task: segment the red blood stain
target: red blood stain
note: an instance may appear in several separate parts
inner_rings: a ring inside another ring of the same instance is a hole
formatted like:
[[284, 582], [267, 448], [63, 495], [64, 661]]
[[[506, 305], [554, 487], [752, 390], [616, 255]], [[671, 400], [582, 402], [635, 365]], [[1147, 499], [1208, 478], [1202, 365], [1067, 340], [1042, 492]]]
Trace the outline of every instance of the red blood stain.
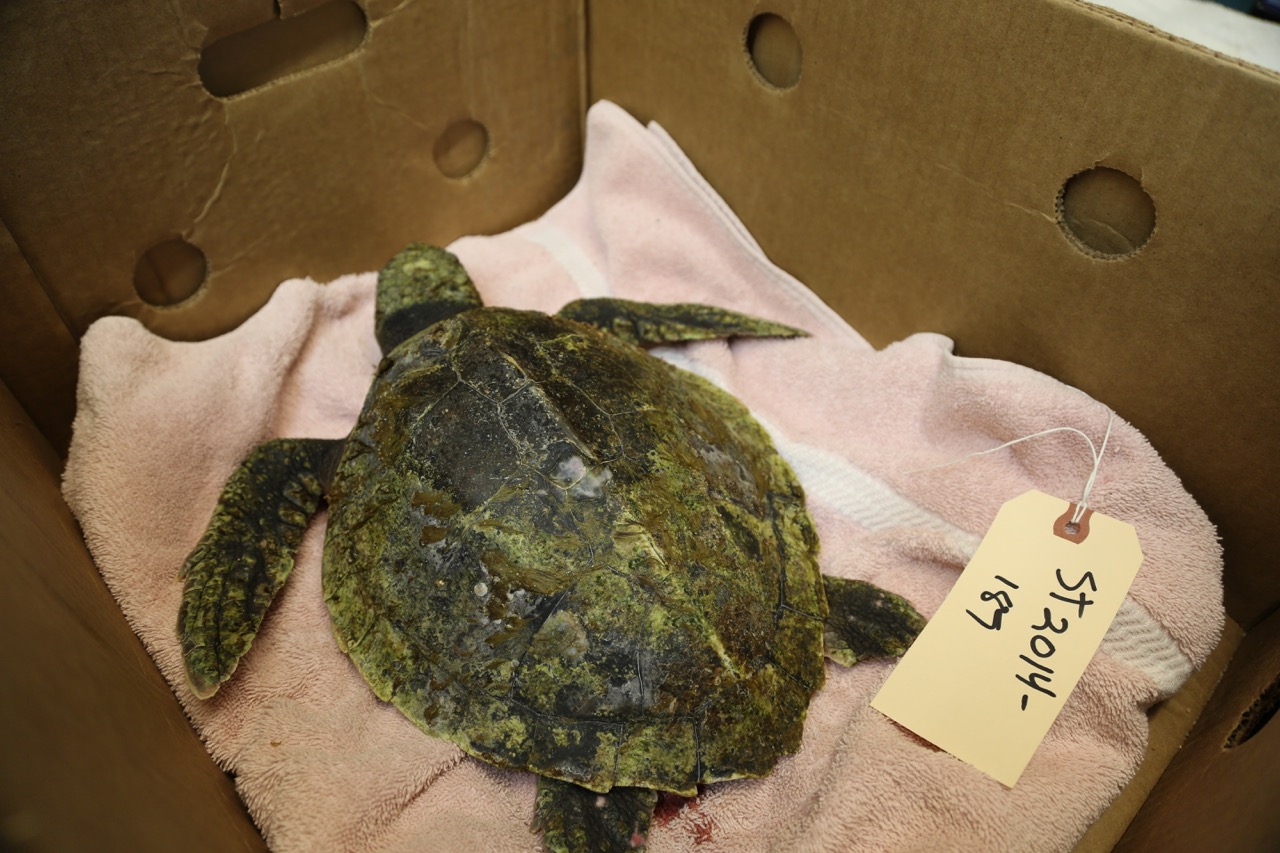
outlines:
[[659, 800], [655, 808], [653, 823], [657, 826], [666, 826], [684, 812], [687, 816], [684, 822], [694, 844], [698, 845], [711, 841], [715, 823], [711, 816], [702, 812], [699, 797], [703, 791], [702, 785], [698, 787], [698, 795], [689, 797], [667, 792], [660, 793]]
[[708, 815], [698, 815], [691, 821], [692, 838], [696, 846], [711, 841], [715, 824], [712, 818]]
[[693, 802], [696, 798], [686, 797], [678, 794], [667, 792], [660, 792], [658, 801], [655, 807], [653, 821], [655, 825], [665, 826], [682, 811], [686, 803]]

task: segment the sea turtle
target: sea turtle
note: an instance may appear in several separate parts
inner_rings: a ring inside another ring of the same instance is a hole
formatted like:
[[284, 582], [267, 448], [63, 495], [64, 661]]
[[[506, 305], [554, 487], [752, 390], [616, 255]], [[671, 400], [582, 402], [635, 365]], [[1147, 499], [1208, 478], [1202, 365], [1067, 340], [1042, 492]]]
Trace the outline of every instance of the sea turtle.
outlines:
[[421, 729], [497, 766], [530, 770], [538, 775], [534, 825], [549, 850], [625, 850], [643, 846], [659, 791], [693, 795], [701, 783], [763, 775], [799, 746], [809, 698], [824, 681], [824, 655], [846, 666], [866, 657], [901, 654], [923, 624], [908, 602], [873, 585], [819, 574], [817, 537], [796, 477], [743, 405], [709, 382], [646, 353], [643, 346], [722, 337], [797, 337], [799, 329], [704, 305], [583, 298], [552, 314], [484, 306], [460, 262], [442, 249], [414, 243], [379, 273], [374, 331], [384, 354], [358, 421], [346, 440], [283, 437], [257, 446], [231, 475], [205, 533], [187, 560], [178, 628], [190, 687], [207, 698], [232, 674], [292, 567], [294, 550], [322, 500], [329, 512], [323, 558], [323, 586], [337, 640], [380, 699], [393, 703]]

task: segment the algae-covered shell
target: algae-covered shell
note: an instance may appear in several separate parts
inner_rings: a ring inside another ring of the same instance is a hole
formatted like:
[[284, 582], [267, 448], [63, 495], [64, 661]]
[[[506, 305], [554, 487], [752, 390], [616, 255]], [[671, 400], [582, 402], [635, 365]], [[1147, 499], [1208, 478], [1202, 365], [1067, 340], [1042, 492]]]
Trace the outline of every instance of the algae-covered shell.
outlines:
[[603, 792], [618, 784], [692, 793], [698, 783], [768, 773], [779, 757], [798, 748], [809, 698], [823, 680], [824, 588], [816, 560], [817, 540], [796, 479], [744, 406], [714, 386], [590, 325], [530, 312], [480, 307], [445, 319], [387, 353], [335, 474], [325, 552], [325, 592], [339, 641], [380, 697], [394, 703], [421, 728], [489, 762], [566, 780]]

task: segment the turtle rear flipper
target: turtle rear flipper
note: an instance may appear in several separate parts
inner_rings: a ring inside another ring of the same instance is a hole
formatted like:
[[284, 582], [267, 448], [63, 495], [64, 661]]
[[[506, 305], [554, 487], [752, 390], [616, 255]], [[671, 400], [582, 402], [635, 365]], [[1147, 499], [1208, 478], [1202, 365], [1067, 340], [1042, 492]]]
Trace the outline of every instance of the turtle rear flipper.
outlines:
[[925, 620], [904, 598], [866, 582], [823, 575], [823, 581], [829, 610], [824, 635], [825, 654], [829, 659], [846, 666], [852, 666], [859, 661], [872, 658], [901, 656], [924, 626]]
[[306, 439], [277, 439], [255, 447], [233, 473], [224, 488], [210, 524], [181, 569], [184, 588], [177, 626], [189, 682], [195, 695], [208, 699], [232, 673], [256, 634], [269, 605], [293, 568], [295, 551], [326, 490], [343, 443], [338, 440]]
[[692, 303], [655, 304], [614, 298], [591, 298], [572, 301], [561, 308], [557, 316], [594, 326], [632, 343], [645, 346], [733, 337], [771, 337], [790, 338], [807, 336], [808, 332], [778, 323], [707, 305]]
[[648, 788], [616, 787], [606, 794], [598, 793], [569, 782], [538, 776], [537, 783], [534, 829], [541, 832], [545, 849], [551, 853], [608, 853], [644, 850], [651, 820], [657, 801], [657, 792]]

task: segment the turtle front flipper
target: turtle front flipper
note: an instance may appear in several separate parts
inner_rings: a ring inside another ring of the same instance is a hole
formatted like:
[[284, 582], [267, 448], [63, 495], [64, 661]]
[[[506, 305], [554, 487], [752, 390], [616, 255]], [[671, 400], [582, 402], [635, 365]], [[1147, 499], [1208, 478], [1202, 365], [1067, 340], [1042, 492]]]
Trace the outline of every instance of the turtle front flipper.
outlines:
[[389, 353], [396, 345], [441, 320], [465, 310], [482, 306], [481, 299], [464, 267], [456, 256], [441, 248], [421, 243], [413, 243], [390, 260], [378, 275], [375, 314], [375, 334], [383, 354]]
[[770, 337], [791, 338], [808, 336], [807, 332], [786, 325], [707, 305], [692, 303], [657, 304], [610, 298], [579, 299], [567, 304], [558, 312], [557, 316], [594, 326], [632, 343], [645, 346], [732, 337]]
[[184, 587], [177, 625], [188, 679], [194, 694], [208, 699], [232, 673], [255, 637], [270, 603], [293, 569], [295, 552], [327, 488], [344, 442], [337, 440], [307, 439], [277, 439], [257, 446], [234, 471], [223, 490], [209, 526], [181, 569]]
[[657, 801], [657, 792], [648, 788], [617, 787], [603, 795], [572, 783], [539, 776], [537, 782], [534, 830], [541, 832], [545, 849], [551, 853], [608, 853], [644, 850], [650, 824]]
[[847, 667], [861, 660], [902, 655], [925, 625], [925, 619], [903, 598], [867, 582], [824, 575], [823, 580], [829, 610], [824, 635], [825, 653], [828, 658]]

